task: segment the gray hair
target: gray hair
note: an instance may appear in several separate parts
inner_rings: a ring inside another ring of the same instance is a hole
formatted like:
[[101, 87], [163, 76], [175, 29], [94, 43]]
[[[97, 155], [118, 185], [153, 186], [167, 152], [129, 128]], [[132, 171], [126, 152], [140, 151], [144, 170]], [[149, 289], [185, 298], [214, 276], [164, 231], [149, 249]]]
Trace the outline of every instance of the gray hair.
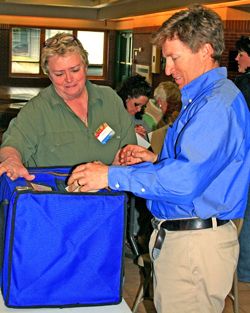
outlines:
[[174, 103], [181, 103], [181, 94], [179, 88], [176, 83], [175, 83], [171, 81], [166, 81], [159, 83], [159, 85], [155, 88], [154, 93], [154, 98], [159, 98], [164, 101]]
[[75, 52], [79, 53], [82, 59], [83, 63], [83, 64], [87, 65], [89, 64], [88, 59], [88, 53], [83, 47], [80, 41], [73, 35], [69, 33], [58, 33], [52, 37], [46, 40], [42, 49], [41, 58], [41, 67], [44, 73], [47, 74], [49, 73], [48, 62], [49, 57], [51, 57], [55, 55], [60, 55], [62, 56], [69, 52]]
[[209, 43], [213, 48], [214, 52], [212, 56], [215, 61], [220, 61], [220, 59], [224, 49], [224, 28], [222, 20], [216, 12], [203, 6], [198, 4], [195, 4], [189, 8], [176, 13], [163, 23], [160, 29], [158, 30], [153, 39], [153, 43], [159, 46], [162, 46], [166, 40], [178, 39], [191, 49], [192, 53], [196, 53], [204, 44]]

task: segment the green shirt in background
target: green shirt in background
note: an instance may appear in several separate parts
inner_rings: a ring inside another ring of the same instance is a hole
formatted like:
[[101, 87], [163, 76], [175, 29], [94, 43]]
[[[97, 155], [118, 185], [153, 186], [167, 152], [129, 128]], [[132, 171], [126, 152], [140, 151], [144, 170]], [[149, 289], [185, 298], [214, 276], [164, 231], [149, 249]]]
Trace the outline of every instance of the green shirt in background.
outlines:
[[[2, 147], [9, 146], [16, 148], [21, 153], [23, 162], [26, 167], [57, 166], [70, 166], [93, 161], [101, 161], [106, 164], [111, 164], [117, 151], [126, 144], [136, 144], [133, 120], [124, 108], [122, 101], [112, 88], [93, 84], [87, 81], [86, 85], [88, 92], [88, 127], [81, 121], [56, 92], [53, 85], [51, 85], [43, 90], [36, 96], [28, 102], [15, 118], [11, 121], [9, 127], [3, 136]], [[102, 144], [94, 135], [99, 126], [106, 122], [115, 132], [114, 136], [105, 144]]]

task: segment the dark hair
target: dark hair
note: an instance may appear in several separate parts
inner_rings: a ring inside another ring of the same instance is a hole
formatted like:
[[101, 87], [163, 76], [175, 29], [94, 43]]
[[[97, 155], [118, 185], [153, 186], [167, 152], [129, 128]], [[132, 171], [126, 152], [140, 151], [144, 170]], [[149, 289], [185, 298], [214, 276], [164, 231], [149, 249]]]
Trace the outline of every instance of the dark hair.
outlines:
[[239, 40], [236, 41], [236, 45], [235, 45], [237, 50], [239, 51], [243, 51], [247, 53], [250, 57], [250, 36], [241, 36]]
[[152, 90], [151, 86], [150, 85], [143, 76], [137, 74], [137, 75], [129, 77], [124, 81], [121, 87], [117, 92], [117, 94], [122, 98], [125, 108], [126, 106], [126, 101], [128, 97], [133, 98], [137, 98], [141, 96], [145, 96], [149, 98], [151, 96]]
[[164, 22], [153, 38], [153, 43], [159, 46], [162, 46], [166, 40], [178, 39], [191, 49], [193, 53], [197, 52], [204, 44], [209, 43], [213, 48], [214, 52], [212, 56], [215, 61], [220, 61], [221, 56], [224, 49], [224, 33], [222, 20], [216, 12], [199, 4], [194, 4], [187, 9], [179, 11], [173, 15], [167, 20]]

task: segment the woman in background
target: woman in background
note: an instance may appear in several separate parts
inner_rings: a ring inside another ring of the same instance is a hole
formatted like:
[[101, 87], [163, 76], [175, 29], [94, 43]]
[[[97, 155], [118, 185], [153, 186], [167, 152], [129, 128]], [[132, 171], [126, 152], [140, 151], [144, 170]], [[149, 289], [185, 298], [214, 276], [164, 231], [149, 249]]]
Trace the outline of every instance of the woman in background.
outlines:
[[146, 139], [147, 137], [147, 132], [150, 131], [147, 127], [146, 123], [142, 119], [143, 114], [152, 92], [152, 88], [143, 76], [137, 74], [137, 75], [129, 77], [124, 81], [121, 87], [117, 92], [123, 101], [124, 105], [126, 109], [130, 115], [134, 116], [135, 132], [141, 136]]
[[156, 104], [161, 110], [163, 115], [161, 120], [157, 123], [157, 129], [152, 133], [151, 142], [151, 146], [154, 153], [159, 154], [161, 150], [168, 127], [173, 124], [179, 113], [181, 109], [181, 94], [177, 84], [171, 81], [166, 81], [159, 84], [154, 91], [154, 97]]
[[[148, 141], [148, 132], [151, 130], [146, 123], [142, 119], [144, 112], [146, 106], [152, 93], [152, 88], [143, 76], [137, 74], [133, 76], [127, 78], [123, 83], [121, 87], [117, 92], [123, 101], [124, 106], [129, 114], [134, 117], [134, 125], [136, 134], [142, 137]], [[144, 199], [131, 195], [131, 201], [129, 201], [130, 213], [134, 215], [133, 230], [135, 237], [138, 250], [142, 253], [146, 253], [148, 250], [148, 244], [150, 236], [152, 229], [151, 222], [152, 216], [150, 212], [145, 209], [146, 205]], [[139, 145], [139, 138], [137, 138], [138, 142]], [[131, 204], [134, 203], [133, 207]], [[129, 247], [126, 245], [127, 249]]]
[[244, 96], [248, 105], [249, 110], [250, 108], [250, 36], [241, 36], [241, 37], [236, 43], [236, 48], [238, 51], [238, 53], [235, 59], [237, 61], [238, 65], [238, 71], [242, 74], [235, 78], [235, 83], [239, 89], [240, 89]]

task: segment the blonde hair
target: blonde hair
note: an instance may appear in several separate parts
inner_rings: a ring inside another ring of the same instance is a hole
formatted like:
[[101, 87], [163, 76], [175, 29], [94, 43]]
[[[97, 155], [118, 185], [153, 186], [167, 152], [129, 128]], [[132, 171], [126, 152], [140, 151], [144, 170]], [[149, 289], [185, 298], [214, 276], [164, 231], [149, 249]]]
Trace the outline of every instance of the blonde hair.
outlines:
[[167, 82], [162, 82], [155, 88], [154, 93], [154, 97], [156, 98], [160, 98], [160, 99], [169, 103], [169, 102], [176, 103], [180, 103], [181, 101], [181, 95], [180, 91], [178, 87], [174, 82], [170, 81], [165, 81]]
[[83, 47], [80, 41], [73, 35], [69, 33], [58, 33], [52, 37], [46, 40], [42, 49], [41, 58], [41, 67], [44, 73], [47, 74], [49, 73], [48, 62], [49, 57], [51, 57], [55, 55], [60, 55], [62, 56], [69, 52], [75, 52], [79, 53], [82, 59], [83, 63], [83, 64], [87, 65], [89, 64], [88, 59], [88, 53]]
[[157, 100], [159, 97], [162, 101], [167, 102], [167, 110], [163, 118], [164, 118], [165, 122], [168, 123], [173, 123], [176, 118], [178, 115], [181, 109], [181, 94], [177, 84], [171, 81], [164, 81], [166, 82], [162, 82], [155, 88], [154, 93], [154, 98]]

